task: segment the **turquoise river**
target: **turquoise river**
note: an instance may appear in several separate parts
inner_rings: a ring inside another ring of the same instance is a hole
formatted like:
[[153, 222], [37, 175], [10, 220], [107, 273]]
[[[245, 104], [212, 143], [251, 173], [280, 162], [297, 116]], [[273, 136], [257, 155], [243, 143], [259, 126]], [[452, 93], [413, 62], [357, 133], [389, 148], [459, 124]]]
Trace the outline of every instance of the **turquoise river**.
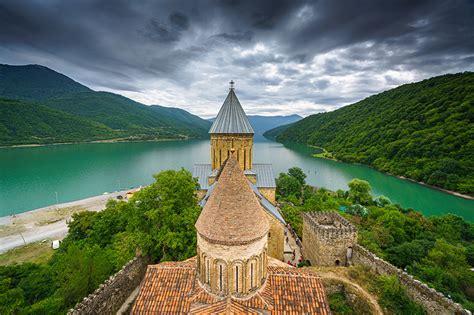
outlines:
[[[191, 170], [194, 163], [207, 163], [210, 159], [210, 146], [208, 140], [190, 141], [107, 143], [57, 145], [37, 147], [7, 148], [0, 149], [0, 216], [10, 215], [54, 204], [57, 196], [59, 203], [76, 200], [113, 191], [121, 190], [151, 183], [153, 174], [165, 169], [178, 169], [182, 167]], [[331, 190], [347, 189], [347, 184], [353, 177], [370, 181], [375, 196], [383, 194], [404, 207], [411, 207], [429, 216], [447, 213], [455, 213], [474, 223], [474, 201], [461, 198], [424, 186], [381, 173], [368, 167], [314, 158], [309, 155], [313, 149], [296, 145], [285, 145], [270, 141], [257, 141], [254, 146], [254, 162], [273, 163], [275, 176], [293, 166], [301, 167], [308, 176], [307, 183], [320, 187], [325, 187]]]

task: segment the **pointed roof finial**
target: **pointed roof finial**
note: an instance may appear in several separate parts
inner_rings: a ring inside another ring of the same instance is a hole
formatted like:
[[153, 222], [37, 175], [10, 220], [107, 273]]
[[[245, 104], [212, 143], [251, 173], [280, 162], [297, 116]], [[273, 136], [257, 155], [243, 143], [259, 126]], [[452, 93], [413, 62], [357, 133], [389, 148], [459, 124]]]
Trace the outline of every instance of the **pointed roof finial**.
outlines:
[[234, 86], [235, 82], [232, 80], [228, 83], [230, 83], [230, 90], [234, 90]]

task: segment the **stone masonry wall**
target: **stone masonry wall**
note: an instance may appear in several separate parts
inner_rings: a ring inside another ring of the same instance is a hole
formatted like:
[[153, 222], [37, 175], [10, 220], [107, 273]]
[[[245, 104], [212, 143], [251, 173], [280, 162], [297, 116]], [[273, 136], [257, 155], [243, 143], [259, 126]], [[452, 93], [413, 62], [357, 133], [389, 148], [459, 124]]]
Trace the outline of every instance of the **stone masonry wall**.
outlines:
[[415, 301], [422, 305], [428, 314], [438, 314], [442, 315], [447, 314], [471, 314], [471, 312], [465, 309], [459, 304], [454, 302], [435, 290], [429, 287], [425, 284], [415, 279], [410, 275], [385, 261], [359, 245], [353, 246], [352, 261], [353, 265], [362, 265], [367, 267], [373, 272], [382, 275], [396, 275], [407, 289], [408, 295]]
[[279, 221], [272, 215], [271, 215], [266, 211], [264, 211], [266, 217], [267, 217], [270, 229], [269, 228], [268, 249], [268, 255], [281, 261], [283, 261], [284, 255], [284, 243], [285, 239], [284, 232], [285, 228], [283, 224]]
[[[303, 256], [307, 259], [314, 265], [321, 266], [332, 266], [336, 265], [347, 266], [347, 255], [348, 249], [353, 247], [357, 242], [357, 232], [355, 227], [348, 221], [335, 212], [313, 212], [313, 213], [303, 213]], [[321, 223], [324, 222], [333, 222], [337, 225], [326, 225]]]
[[146, 271], [148, 263], [148, 258], [139, 256], [141, 257], [136, 257], [123, 266], [123, 268], [114, 275], [113, 275], [96, 289], [93, 293], [86, 297], [72, 309], [68, 311], [68, 315], [91, 314], [115, 314], [132, 292], [140, 283]]

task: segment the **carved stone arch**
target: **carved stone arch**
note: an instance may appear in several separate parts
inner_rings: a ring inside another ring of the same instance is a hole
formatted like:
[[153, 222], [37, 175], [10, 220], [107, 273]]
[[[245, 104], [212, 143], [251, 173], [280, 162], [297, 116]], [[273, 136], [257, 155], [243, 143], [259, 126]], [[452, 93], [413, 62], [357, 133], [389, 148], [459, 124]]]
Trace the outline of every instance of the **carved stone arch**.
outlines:
[[214, 262], [213, 266], [215, 277], [214, 286], [219, 294], [223, 294], [223, 295], [227, 293], [228, 283], [228, 266], [226, 261], [221, 259], [216, 259]]
[[260, 285], [259, 281], [258, 262], [259, 260], [257, 255], [253, 255], [247, 262], [247, 282], [246, 280], [248, 290], [246, 291], [252, 290], [256, 288]]
[[264, 248], [261, 255], [261, 259], [262, 277], [261, 275], [262, 282], [263, 282], [267, 275], [268, 258], [267, 253], [267, 248]]
[[232, 262], [232, 266], [231, 271], [232, 275], [228, 278], [232, 279], [232, 286], [229, 286], [230, 292], [237, 294], [237, 295], [245, 292], [245, 278], [246, 265], [244, 261], [240, 260], [236, 260]]
[[213, 260], [212, 257], [210, 257], [206, 255], [204, 255], [203, 262], [204, 271], [203, 274], [203, 279], [202, 283], [206, 284], [210, 286], [211, 285], [212, 277], [212, 264]]
[[196, 254], [197, 262], [197, 271], [198, 275], [200, 275], [201, 257], [201, 252], [199, 248], [199, 247], [196, 248], [197, 252], [197, 256]]

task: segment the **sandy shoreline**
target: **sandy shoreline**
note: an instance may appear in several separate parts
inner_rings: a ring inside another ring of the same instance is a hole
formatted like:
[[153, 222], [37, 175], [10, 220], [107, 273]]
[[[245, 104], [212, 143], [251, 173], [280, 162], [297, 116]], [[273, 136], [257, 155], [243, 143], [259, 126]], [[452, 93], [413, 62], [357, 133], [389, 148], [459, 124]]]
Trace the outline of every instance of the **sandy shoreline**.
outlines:
[[56, 239], [62, 239], [68, 232], [67, 222], [74, 213], [86, 210], [93, 211], [100, 211], [104, 209], [106, 204], [109, 199], [115, 199], [120, 195], [124, 197], [128, 191], [133, 191], [133, 189], [110, 193], [91, 197], [79, 200], [41, 208], [15, 215], [0, 217], [0, 254], [14, 248], [30, 243], [38, 241]]

